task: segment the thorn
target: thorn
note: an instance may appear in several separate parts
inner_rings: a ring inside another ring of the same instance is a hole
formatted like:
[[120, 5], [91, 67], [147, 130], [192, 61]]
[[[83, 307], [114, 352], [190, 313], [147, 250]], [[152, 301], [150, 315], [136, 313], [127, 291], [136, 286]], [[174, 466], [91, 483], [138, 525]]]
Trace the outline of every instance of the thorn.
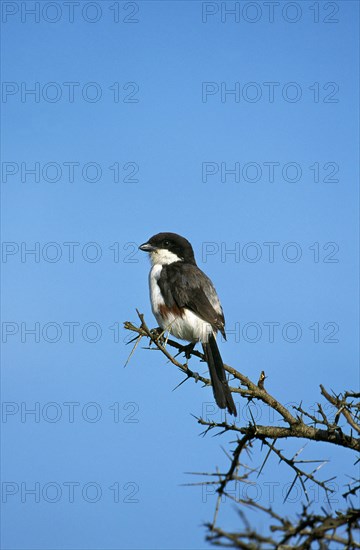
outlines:
[[139, 335], [136, 339], [135, 346], [134, 344], [133, 348], [130, 353], [124, 365], [124, 369], [127, 366], [130, 360], [136, 349], [139, 344], [142, 337], [142, 335]]
[[187, 377], [183, 379], [180, 383], [175, 386], [172, 391], [173, 392], [177, 389], [183, 384], [191, 378], [188, 375]]

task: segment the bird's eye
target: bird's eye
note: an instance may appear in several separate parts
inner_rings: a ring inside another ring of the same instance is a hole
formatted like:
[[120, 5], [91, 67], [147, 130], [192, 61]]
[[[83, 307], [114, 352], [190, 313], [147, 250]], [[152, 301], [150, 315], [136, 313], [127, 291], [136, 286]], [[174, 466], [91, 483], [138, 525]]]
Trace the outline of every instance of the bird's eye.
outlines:
[[167, 246], [171, 243], [170, 242], [169, 240], [164, 240], [164, 245]]

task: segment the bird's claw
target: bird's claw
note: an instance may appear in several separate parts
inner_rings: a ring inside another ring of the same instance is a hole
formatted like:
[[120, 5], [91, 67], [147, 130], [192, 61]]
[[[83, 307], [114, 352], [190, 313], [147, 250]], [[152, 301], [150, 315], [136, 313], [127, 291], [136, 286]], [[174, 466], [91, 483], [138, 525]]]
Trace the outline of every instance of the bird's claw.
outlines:
[[164, 333], [165, 331], [160, 327], [156, 327], [150, 331], [155, 341], [158, 341], [162, 346], [165, 342]]
[[179, 350], [178, 354], [183, 353], [184, 353], [186, 359], [188, 360], [191, 358], [191, 354], [196, 344], [194, 343], [190, 343], [186, 345], [180, 347]]

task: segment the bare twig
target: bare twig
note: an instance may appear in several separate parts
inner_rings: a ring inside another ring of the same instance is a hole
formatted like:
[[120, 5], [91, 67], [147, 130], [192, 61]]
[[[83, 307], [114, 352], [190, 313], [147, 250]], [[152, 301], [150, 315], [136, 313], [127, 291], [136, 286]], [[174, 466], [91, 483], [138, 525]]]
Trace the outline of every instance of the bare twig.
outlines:
[[[301, 403], [293, 407], [296, 416], [285, 406], [265, 389], [266, 375], [261, 371], [257, 384], [229, 365], [224, 365], [226, 371], [232, 375], [234, 380], [240, 382], [239, 387], [230, 387], [231, 391], [244, 397], [250, 412], [251, 422], [244, 426], [234, 423], [209, 421], [202, 418], [197, 418], [198, 423], [206, 428], [203, 435], [215, 429], [217, 435], [230, 432], [237, 433], [236, 448], [230, 453], [226, 453], [230, 463], [228, 471], [196, 474], [213, 478], [189, 485], [215, 485], [218, 493], [213, 521], [207, 525], [209, 532], [208, 538], [214, 545], [235, 547], [247, 550], [265, 549], [280, 550], [309, 550], [316, 540], [320, 549], [329, 548], [330, 541], [349, 550], [360, 549], [360, 543], [355, 541], [354, 532], [359, 529], [360, 511], [350, 506], [344, 511], [337, 510], [334, 514], [328, 513], [316, 514], [310, 510], [310, 501], [305, 484], [311, 481], [323, 490], [326, 496], [335, 490], [328, 484], [335, 478], [320, 480], [317, 476], [319, 470], [328, 460], [301, 460], [299, 457], [304, 445], [291, 457], [276, 445], [279, 439], [298, 438], [310, 441], [320, 441], [355, 451], [360, 451], [360, 441], [352, 435], [360, 432], [360, 403], [354, 401], [360, 398], [360, 393], [348, 391], [338, 395], [330, 395], [321, 384], [321, 393], [336, 411], [334, 420], [330, 422], [322, 404], [318, 403], [317, 416], [306, 410]], [[293, 478], [285, 498], [285, 502], [296, 483], [300, 483], [307, 501], [297, 519], [286, 519], [271, 508], [247, 498], [235, 498], [228, 488], [231, 483], [252, 483], [250, 475], [261, 475], [271, 454], [293, 471]], [[204, 361], [204, 354], [194, 349], [186, 351], [187, 362], [183, 364], [176, 357], [185, 350], [184, 346], [168, 337], [165, 342], [157, 330], [149, 329], [142, 314], [137, 311], [141, 326], [126, 322], [124, 328], [137, 334], [136, 342], [128, 360], [132, 357], [142, 337], [149, 338], [150, 344], [186, 375], [185, 380], [192, 378], [206, 385], [210, 385], [210, 380], [191, 370], [188, 365], [188, 357], [193, 356]], [[228, 532], [215, 525], [224, 495], [240, 505], [259, 511], [270, 519], [269, 534], [262, 534], [252, 528], [244, 513], [243, 509], [239, 509], [239, 515], [244, 524], [244, 529], [236, 532]], [[260, 425], [255, 422], [249, 405], [252, 400], [258, 400], [280, 415], [279, 425]], [[249, 453], [257, 440], [268, 450], [259, 468], [250, 468], [241, 462], [242, 453]], [[345, 501], [359, 492], [360, 484], [356, 478], [351, 478], [352, 482], [343, 494]], [[341, 415], [348, 421], [344, 428], [339, 425]], [[177, 355], [173, 356], [167, 347], [177, 350]], [[307, 464], [315, 464], [312, 470], [307, 471]]]

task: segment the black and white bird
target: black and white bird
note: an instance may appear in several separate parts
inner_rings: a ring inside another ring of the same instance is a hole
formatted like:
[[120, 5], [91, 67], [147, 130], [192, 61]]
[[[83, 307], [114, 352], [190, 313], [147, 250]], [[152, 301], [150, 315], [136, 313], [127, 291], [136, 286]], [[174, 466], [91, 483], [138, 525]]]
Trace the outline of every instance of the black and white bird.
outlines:
[[162, 329], [169, 332], [175, 337], [192, 343], [201, 342], [208, 366], [216, 404], [223, 409], [227, 409], [230, 414], [237, 415], [236, 407], [229, 388], [223, 363], [216, 341], [216, 335], [219, 330], [226, 340], [224, 328], [225, 321], [221, 305], [212, 281], [200, 270], [196, 263], [192, 246], [184, 237], [174, 233], [158, 233], [140, 246], [140, 250], [148, 252], [152, 265], [149, 276], [150, 297], [153, 314]]

